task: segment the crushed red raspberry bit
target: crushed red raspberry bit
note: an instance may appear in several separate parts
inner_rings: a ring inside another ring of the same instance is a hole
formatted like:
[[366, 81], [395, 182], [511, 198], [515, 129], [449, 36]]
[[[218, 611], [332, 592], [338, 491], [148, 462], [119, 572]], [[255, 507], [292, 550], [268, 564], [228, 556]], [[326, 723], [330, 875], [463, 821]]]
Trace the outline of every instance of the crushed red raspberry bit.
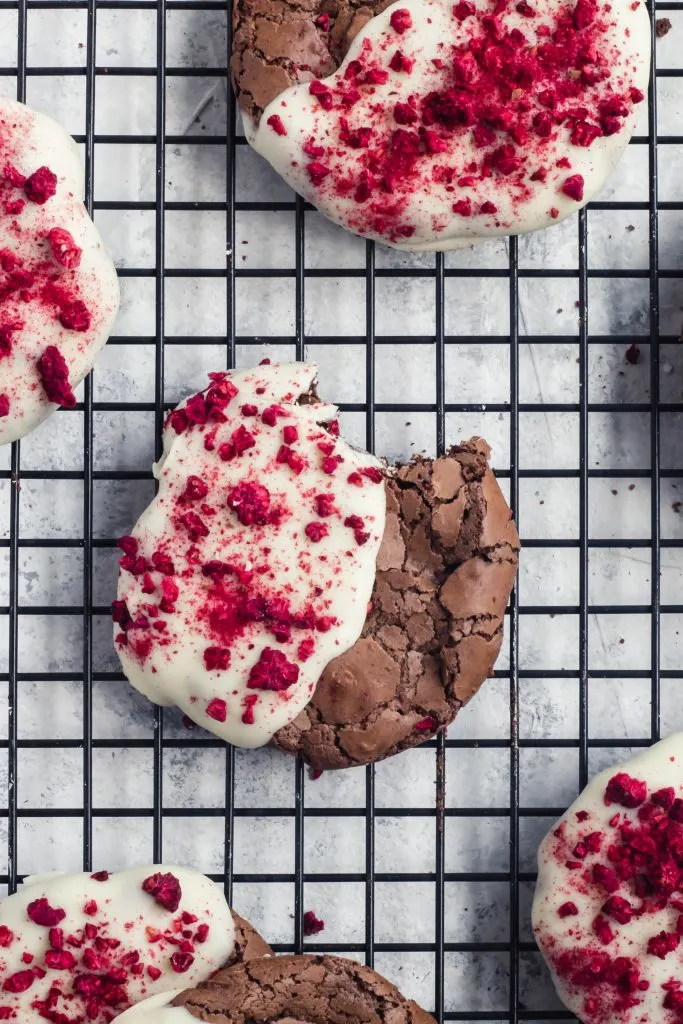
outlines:
[[398, 49], [393, 55], [389, 63], [389, 67], [394, 71], [398, 73], [411, 74], [415, 64], [415, 60], [407, 57]]
[[223, 671], [227, 669], [230, 663], [230, 651], [222, 647], [212, 646], [205, 649], [203, 653], [203, 658], [205, 666], [208, 671], [218, 670]]
[[329, 475], [333, 475], [343, 460], [342, 456], [335, 455], [324, 457], [322, 461], [322, 471]]
[[3, 990], [12, 993], [21, 993], [27, 991], [33, 984], [36, 979], [36, 974], [31, 970], [22, 970], [6, 978], [3, 984]]
[[55, 346], [48, 346], [38, 361], [38, 369], [45, 393], [49, 401], [68, 409], [73, 408], [76, 404], [76, 398], [69, 384], [69, 373], [67, 364], [59, 349]]
[[182, 890], [178, 878], [170, 873], [155, 873], [143, 881], [142, 886], [143, 891], [152, 896], [156, 902], [170, 912], [175, 913], [178, 909], [182, 896]]
[[299, 676], [299, 667], [293, 663], [281, 652], [269, 647], [265, 647], [262, 652], [258, 661], [251, 669], [248, 679], [248, 687], [252, 689], [261, 689], [275, 691], [283, 691], [296, 683]]
[[390, 18], [391, 27], [399, 34], [404, 34], [407, 30], [411, 28], [413, 24], [411, 15], [408, 9], [401, 8], [393, 11]]
[[605, 802], [608, 806], [613, 803], [632, 809], [641, 805], [647, 799], [647, 786], [644, 781], [633, 778], [626, 773], [620, 772], [610, 779], [607, 785], [605, 793]]
[[299, 643], [297, 650], [297, 655], [300, 661], [305, 662], [311, 657], [315, 649], [315, 642], [310, 636]]
[[318, 918], [313, 910], [309, 910], [304, 913], [303, 920], [303, 930], [305, 936], [310, 936], [318, 934], [325, 929], [325, 925], [324, 920]]
[[259, 699], [257, 695], [251, 694], [244, 697], [243, 703], [244, 709], [241, 718], [241, 720], [244, 724], [251, 725], [255, 723], [255, 706]]
[[316, 510], [319, 517], [325, 518], [334, 514], [337, 510], [334, 501], [335, 501], [334, 496], [330, 493], [316, 495]]
[[55, 227], [51, 229], [48, 233], [47, 237], [54, 257], [57, 262], [68, 269], [74, 269], [79, 267], [81, 262], [82, 252], [81, 248], [77, 246], [71, 234], [64, 229]]
[[65, 304], [61, 308], [59, 318], [62, 325], [67, 329], [79, 332], [84, 332], [88, 331], [91, 325], [91, 316], [90, 312], [83, 301], [79, 300], [75, 300]]
[[181, 517], [181, 521], [191, 538], [195, 540], [209, 536], [209, 529], [205, 522], [195, 512], [187, 512]]
[[236, 513], [239, 520], [244, 526], [262, 525], [268, 522], [270, 511], [270, 493], [264, 485], [248, 481], [243, 481], [238, 484], [229, 492], [227, 500], [228, 507]]
[[603, 912], [617, 921], [622, 924], [627, 924], [632, 918], [634, 914], [634, 908], [625, 898], [617, 896], [612, 896], [602, 907]]
[[283, 444], [277, 453], [276, 460], [277, 464], [286, 464], [298, 477], [305, 467], [305, 462], [303, 458], [289, 446]]
[[271, 114], [268, 118], [266, 123], [273, 129], [277, 135], [286, 136], [287, 132], [286, 128], [280, 116], [276, 114]]
[[329, 534], [329, 527], [327, 524], [319, 522], [311, 522], [305, 526], [305, 535], [314, 543], [318, 543]]
[[194, 502], [207, 496], [208, 492], [208, 487], [204, 481], [199, 477], [195, 475], [190, 475], [188, 479], [182, 495], [182, 500]]
[[592, 870], [592, 877], [594, 882], [601, 886], [609, 893], [615, 892], [620, 886], [619, 880], [614, 871], [602, 864], [594, 864]]
[[582, 201], [584, 193], [584, 179], [582, 175], [577, 174], [569, 177], [562, 183], [561, 191], [570, 198], [578, 202]]
[[93, 880], [100, 882], [105, 882], [109, 880], [110, 874], [107, 870], [101, 870], [90, 875]]
[[4, 394], [0, 394], [0, 418], [8, 416], [10, 411], [10, 402], [8, 396]]
[[219, 722], [225, 722], [227, 715], [227, 706], [225, 700], [217, 698], [214, 698], [207, 704], [206, 713], [208, 717]]
[[558, 907], [557, 913], [560, 918], [565, 918], [571, 916], [576, 916], [579, 912], [576, 904], [571, 901], [567, 901]]
[[431, 717], [427, 717], [422, 719], [415, 724], [415, 729], [424, 732], [433, 732], [437, 727], [437, 721]]
[[70, 952], [65, 950], [49, 950], [45, 955], [45, 965], [49, 968], [55, 970], [72, 970], [76, 967], [77, 963], [76, 957]]
[[46, 898], [40, 898], [30, 903], [27, 908], [27, 915], [30, 921], [37, 925], [45, 927], [53, 927], [58, 925], [66, 916], [66, 911], [61, 908], [52, 908]]
[[309, 84], [309, 94], [315, 96], [323, 109], [331, 109], [333, 102], [333, 96], [331, 90], [322, 81], [314, 80]]
[[183, 973], [187, 972], [194, 962], [194, 957], [192, 954], [185, 952], [175, 952], [170, 959], [171, 967], [175, 973]]
[[610, 944], [615, 939], [615, 934], [612, 930], [607, 919], [600, 915], [598, 915], [593, 922], [593, 930], [600, 942], [604, 945]]
[[680, 942], [680, 935], [676, 933], [670, 933], [663, 931], [649, 939], [647, 945], [647, 950], [648, 954], [664, 960], [668, 954], [674, 951], [678, 946]]
[[453, 16], [461, 23], [471, 16], [475, 14], [475, 7], [473, 3], [469, 2], [469, 0], [460, 0], [453, 8]]
[[30, 201], [39, 205], [43, 205], [51, 198], [55, 195], [57, 186], [57, 177], [48, 167], [44, 166], [38, 169], [29, 177], [25, 181], [23, 186], [25, 194]]

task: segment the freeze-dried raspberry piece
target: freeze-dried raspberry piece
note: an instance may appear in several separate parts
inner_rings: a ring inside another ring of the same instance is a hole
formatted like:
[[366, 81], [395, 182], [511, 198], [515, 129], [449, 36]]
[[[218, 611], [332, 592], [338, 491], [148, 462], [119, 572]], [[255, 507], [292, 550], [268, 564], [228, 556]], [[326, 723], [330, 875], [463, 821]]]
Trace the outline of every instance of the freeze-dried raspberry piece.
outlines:
[[42, 166], [35, 171], [24, 183], [24, 190], [27, 197], [31, 202], [39, 205], [43, 205], [56, 194], [57, 177], [48, 167]]
[[48, 233], [48, 240], [55, 260], [67, 269], [74, 269], [80, 266], [82, 254], [82, 250], [75, 242], [72, 235], [66, 229], [54, 227]]
[[79, 300], [75, 300], [62, 306], [59, 317], [61, 324], [66, 328], [78, 332], [85, 332], [89, 330], [92, 320], [91, 314], [83, 301]]
[[52, 402], [64, 408], [73, 408], [76, 403], [76, 398], [69, 384], [69, 373], [67, 364], [59, 349], [55, 346], [48, 346], [38, 361], [38, 369], [47, 398]]
[[157, 903], [169, 911], [173, 913], [178, 909], [182, 896], [182, 891], [178, 878], [170, 873], [155, 873], [143, 881], [142, 889], [154, 898]]
[[615, 803], [628, 808], [635, 808], [644, 802], [647, 796], [647, 786], [645, 782], [631, 777], [626, 773], [620, 772], [610, 779], [607, 785], [605, 793], [605, 800], [606, 804]]
[[299, 676], [299, 667], [288, 660], [286, 656], [281, 652], [269, 647], [264, 647], [258, 662], [251, 669], [248, 681], [249, 688], [276, 691], [286, 690], [296, 682]]
[[225, 722], [227, 715], [227, 706], [225, 701], [218, 698], [214, 698], [207, 704], [206, 713], [208, 717], [220, 722]]
[[33, 984], [37, 977], [32, 970], [22, 970], [6, 978], [3, 984], [3, 990], [12, 993], [21, 993], [28, 990]]
[[30, 903], [27, 908], [27, 916], [32, 923], [45, 927], [53, 927], [59, 924], [66, 916], [66, 912], [61, 908], [55, 908], [51, 907], [47, 899], [43, 897]]
[[227, 504], [237, 515], [241, 523], [246, 526], [262, 525], [268, 521], [270, 501], [270, 493], [266, 487], [261, 484], [249, 481], [242, 481], [232, 488], [228, 495]]

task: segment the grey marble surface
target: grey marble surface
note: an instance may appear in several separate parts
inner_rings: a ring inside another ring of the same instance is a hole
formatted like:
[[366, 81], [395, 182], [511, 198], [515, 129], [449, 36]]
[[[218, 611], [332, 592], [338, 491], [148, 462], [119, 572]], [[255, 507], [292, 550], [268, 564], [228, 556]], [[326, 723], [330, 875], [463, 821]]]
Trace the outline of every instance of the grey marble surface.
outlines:
[[[561, 545], [579, 538], [579, 403], [578, 278], [562, 273], [578, 266], [578, 222], [571, 220], [550, 231], [519, 240], [519, 267], [547, 273], [519, 281], [519, 453], [521, 470], [569, 471], [569, 475], [522, 476], [517, 513], [525, 548], [519, 574], [519, 664], [522, 671], [548, 670], [549, 678], [521, 678], [519, 693], [520, 791], [520, 870], [533, 873], [536, 844], [550, 823], [547, 809], [564, 807], [578, 792], [577, 747], [533, 746], [535, 741], [578, 737], [578, 681], [563, 674], [579, 669], [579, 547]], [[616, 670], [616, 677], [589, 680], [589, 737], [618, 744], [590, 748], [591, 772], [628, 755], [630, 742], [650, 737], [651, 549], [641, 543], [651, 537], [650, 414], [613, 407], [650, 401], [649, 347], [634, 366], [624, 361], [625, 337], [647, 340], [650, 329], [648, 211], [612, 208], [588, 212], [588, 267], [619, 274], [589, 279], [589, 467], [606, 475], [589, 480], [588, 536], [612, 545], [589, 548], [589, 603], [617, 610], [589, 614], [588, 668]], [[20, 749], [18, 757], [18, 871], [81, 868], [82, 821], [50, 812], [82, 806], [82, 750], [58, 744], [83, 737], [83, 555], [78, 546], [59, 546], [83, 536], [83, 413], [58, 413], [21, 446], [20, 536], [49, 543], [19, 548], [19, 737], [58, 741], [56, 749]], [[483, 950], [445, 952], [446, 1010], [505, 1016], [509, 1001], [509, 911], [510, 686], [504, 677], [491, 680], [449, 731], [449, 738], [498, 743], [446, 751], [446, 808], [482, 812], [445, 818], [445, 871], [471, 878], [446, 884], [446, 942], [484, 944]], [[193, 269], [224, 271], [227, 259], [257, 274], [236, 279], [235, 317], [238, 336], [258, 339], [237, 347], [238, 364], [294, 356], [293, 346], [268, 343], [295, 330], [295, 279], [266, 273], [296, 266], [294, 211], [237, 211], [234, 253], [226, 252], [226, 216], [219, 211], [167, 211], [165, 264], [186, 273], [166, 280], [164, 398], [170, 402], [203, 385], [206, 372], [223, 367], [229, 310], [225, 277], [204, 277]], [[154, 344], [155, 320], [155, 212], [138, 207], [128, 211], [97, 210], [96, 219], [119, 267], [132, 273], [122, 279], [122, 307], [114, 336], [93, 374], [94, 537], [108, 541], [127, 531], [154, 491], [149, 469], [155, 449], [154, 413], [127, 406], [154, 402]], [[412, 951], [378, 950], [374, 964], [429, 1008], [435, 1004], [434, 887], [435, 841], [433, 750], [416, 750], [376, 767], [375, 779], [375, 938], [379, 945], [406, 944]], [[120, 812], [153, 807], [152, 747], [126, 747], [125, 741], [152, 740], [154, 711], [134, 690], [105, 676], [118, 671], [106, 609], [115, 591], [116, 552], [100, 546], [93, 553], [93, 735], [124, 744], [93, 751], [93, 862], [114, 869], [152, 857], [152, 818]], [[473, 409], [446, 414], [447, 441], [478, 433], [490, 440], [496, 469], [510, 465], [510, 351], [505, 339], [510, 323], [509, 278], [486, 275], [509, 267], [509, 245], [503, 239], [446, 256], [446, 267], [474, 270], [473, 277], [445, 279], [446, 401]], [[389, 275], [376, 279], [376, 403], [405, 405], [405, 411], [376, 413], [375, 449], [392, 458], [435, 449], [435, 415], [411, 407], [435, 402], [435, 346], [415, 340], [435, 332], [435, 284], [431, 278]], [[304, 283], [306, 357], [321, 364], [321, 393], [341, 403], [365, 403], [365, 279], [336, 273], [366, 267], [366, 245], [308, 212], [305, 217], [305, 266], [329, 272]], [[98, 68], [139, 67], [137, 76], [97, 75], [95, 129], [98, 134], [155, 135], [156, 10], [119, 9], [114, 5], [96, 12]], [[168, 75], [166, 133], [210, 137], [226, 133], [226, 78], [209, 72], [226, 66], [226, 11], [204, 11], [167, 10], [167, 67], [208, 69], [205, 76]], [[289, 875], [294, 872], [294, 764], [266, 750], [236, 753], [235, 806], [263, 812], [234, 820], [234, 868], [237, 873]], [[225, 751], [180, 746], [163, 753], [164, 857], [220, 874], [225, 862], [222, 816], [183, 817], [184, 808], [221, 809], [225, 800]], [[27, 99], [79, 135], [85, 128], [85, 78], [63, 70], [85, 65], [86, 11], [30, 9], [27, 64], [55, 69], [53, 74], [28, 77]], [[352, 811], [305, 818], [304, 870], [312, 875], [364, 874], [366, 859], [366, 772], [354, 770], [305, 781], [305, 807]], [[666, 545], [682, 537], [681, 411], [661, 412], [661, 466], [675, 474], [660, 480], [662, 602], [679, 602], [683, 549]], [[96, 201], [155, 201], [155, 145], [96, 143], [94, 179]], [[165, 195], [169, 202], [225, 202], [226, 148], [207, 144], [167, 145]], [[325, 943], [364, 945], [365, 883], [312, 880], [305, 885], [305, 904], [326, 919]], [[276, 943], [293, 942], [293, 883], [262, 881], [235, 883], [234, 904]], [[680, 404], [683, 392], [682, 283], [665, 276], [660, 282], [660, 400]], [[236, 199], [266, 204], [293, 200], [292, 192], [245, 146], [236, 155]], [[643, 203], [648, 201], [648, 149], [633, 143], [599, 200]], [[559, 1008], [537, 954], [524, 950], [520, 960], [520, 1001], [539, 1014]], [[663, 271], [683, 270], [680, 210], [660, 211], [658, 263]], [[683, 78], [658, 78], [659, 135], [680, 132]], [[660, 201], [683, 201], [679, 145], [663, 142], [658, 157]], [[661, 668], [681, 668], [681, 612], [666, 612], [661, 618]], [[683, 727], [680, 679], [661, 680], [662, 732]], [[432, 268], [435, 257], [376, 249], [376, 266], [384, 271]], [[659, 68], [678, 68], [683, 14], [667, 10], [674, 28], [656, 47]], [[17, 12], [0, 8], [0, 69], [16, 63]], [[365, 442], [365, 413], [353, 410], [342, 417], [350, 440]], [[0, 476], [0, 538], [9, 537], [9, 479]], [[528, 943], [531, 882], [521, 884], [519, 934]], [[8, 604], [8, 546], [0, 546], [0, 609]], [[0, 680], [8, 668], [8, 615], [0, 615]], [[188, 737], [174, 711], [164, 713], [166, 738]], [[0, 740], [7, 738], [7, 683], [0, 681]], [[0, 753], [0, 798], [6, 806], [7, 759]], [[0, 818], [0, 864], [6, 857], [6, 818]], [[15, 95], [15, 80], [0, 75], [0, 92]], [[41, 479], [47, 470], [71, 471], [76, 478]], [[59, 673], [59, 681], [34, 681], [39, 673]], [[9, 470], [10, 452], [1, 449], [0, 470]], [[129, 481], [110, 477], [122, 470], [138, 474]], [[396, 873], [416, 875], [414, 881], [391, 881]], [[497, 668], [508, 670], [507, 643]], [[421, 813], [400, 817], [391, 811], [409, 808]], [[638, 134], [648, 134], [645, 107]]]

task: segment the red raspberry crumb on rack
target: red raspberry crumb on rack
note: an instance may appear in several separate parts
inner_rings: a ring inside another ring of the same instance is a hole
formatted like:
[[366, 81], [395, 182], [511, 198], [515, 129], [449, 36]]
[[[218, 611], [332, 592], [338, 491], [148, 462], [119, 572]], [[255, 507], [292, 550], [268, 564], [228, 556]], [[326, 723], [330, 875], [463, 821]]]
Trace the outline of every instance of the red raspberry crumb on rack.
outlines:
[[324, 920], [318, 918], [314, 911], [310, 910], [304, 913], [303, 920], [303, 927], [304, 935], [308, 937], [319, 933], [324, 930], [325, 926]]

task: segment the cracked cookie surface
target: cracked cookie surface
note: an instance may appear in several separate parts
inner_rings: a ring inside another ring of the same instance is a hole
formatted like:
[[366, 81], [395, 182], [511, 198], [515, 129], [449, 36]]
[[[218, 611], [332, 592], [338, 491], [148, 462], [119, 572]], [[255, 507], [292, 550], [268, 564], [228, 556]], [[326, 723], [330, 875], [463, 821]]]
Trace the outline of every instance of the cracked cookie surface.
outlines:
[[233, 41], [231, 67], [233, 86], [241, 107], [256, 123], [267, 105], [286, 89], [298, 83], [324, 77], [334, 72], [344, 58], [353, 39], [375, 15], [385, 9], [392, 0], [233, 0]]
[[290, 955], [252, 961], [221, 971], [209, 982], [180, 994], [173, 1002], [173, 1006], [183, 1008], [197, 1019], [222, 1024], [247, 1024], [277, 1020], [307, 1024], [434, 1024], [432, 1017], [414, 1002], [403, 997], [394, 985], [369, 968], [343, 958], [331, 956]]
[[502, 643], [504, 614], [517, 569], [519, 541], [511, 513], [488, 464], [489, 448], [481, 438], [474, 438], [435, 460], [415, 459], [386, 481], [387, 517], [370, 609], [360, 640], [325, 669], [309, 705], [295, 720], [275, 734], [274, 743], [287, 752], [299, 754], [316, 769], [327, 770], [374, 762], [425, 741], [438, 730], [448, 725], [490, 674]]
[[234, 942], [234, 950], [231, 958], [226, 966], [242, 961], [273, 955], [273, 951], [265, 940], [250, 923], [231, 909], [235, 931]]

